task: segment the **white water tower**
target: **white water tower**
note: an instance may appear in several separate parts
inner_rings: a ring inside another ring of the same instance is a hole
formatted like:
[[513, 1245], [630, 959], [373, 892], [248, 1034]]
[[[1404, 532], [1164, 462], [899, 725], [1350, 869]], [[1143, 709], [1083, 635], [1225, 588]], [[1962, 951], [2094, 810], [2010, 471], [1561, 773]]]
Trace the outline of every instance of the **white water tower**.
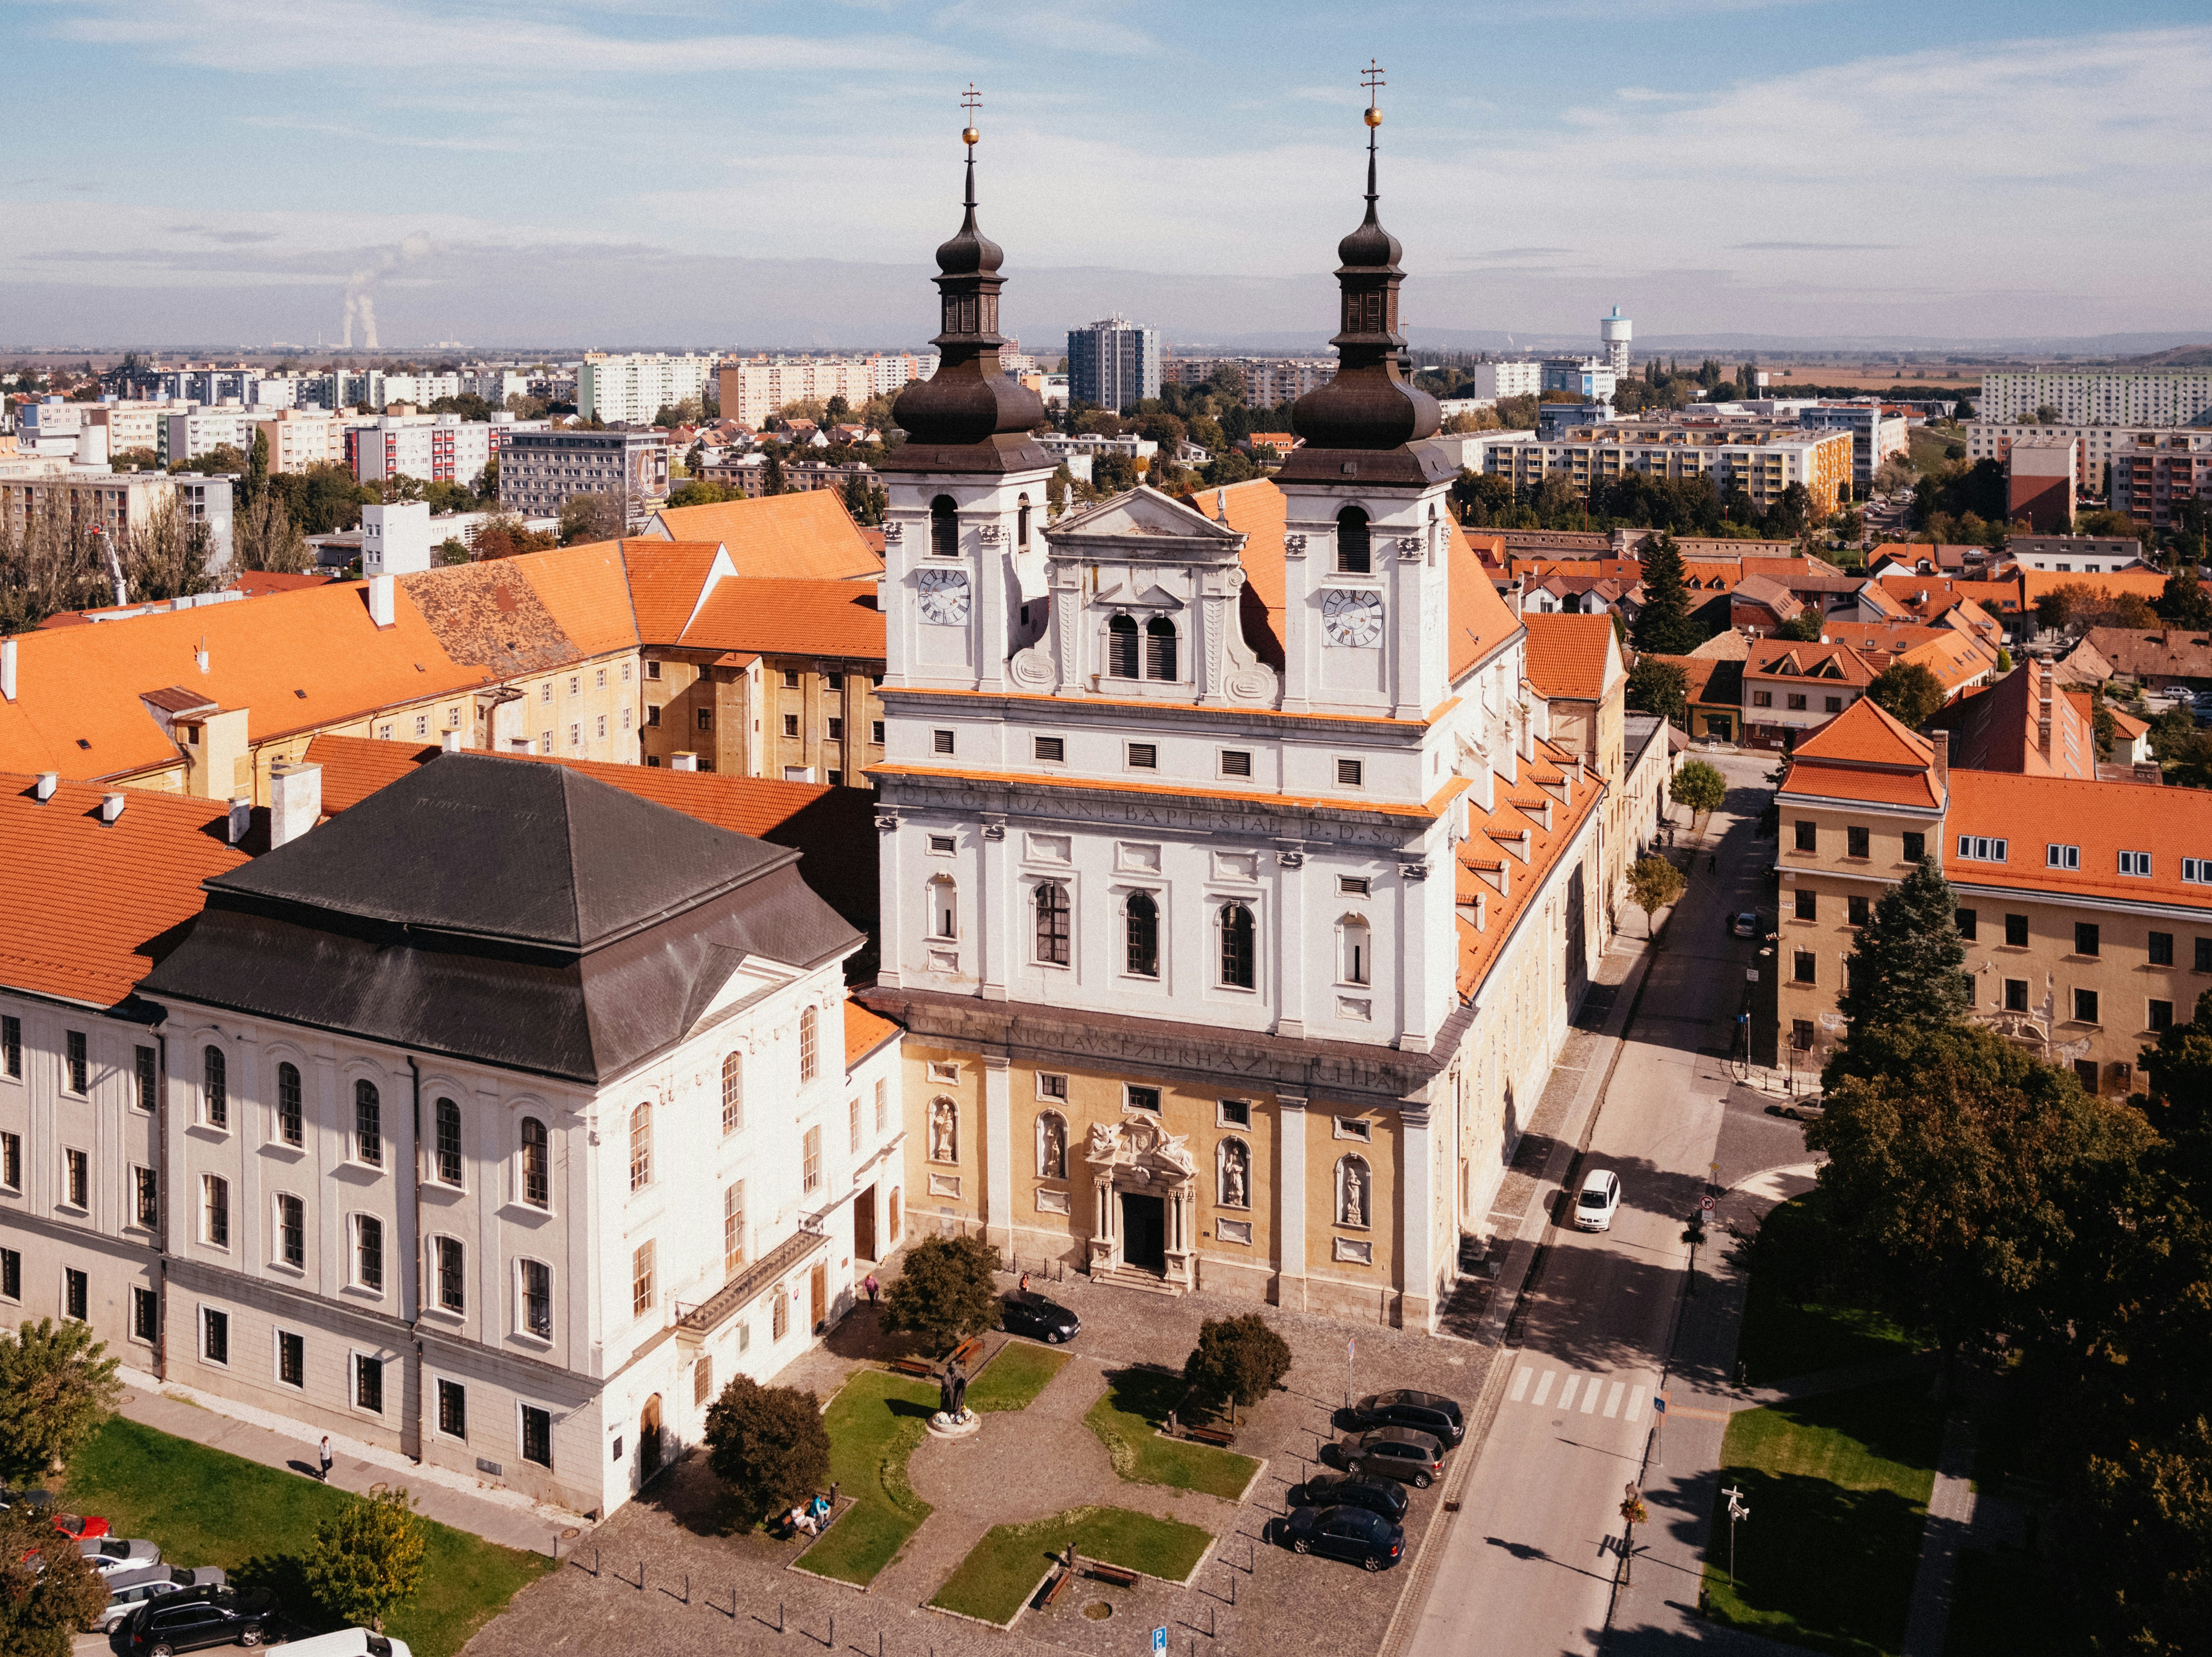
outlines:
[[1621, 315], [1616, 304], [1609, 316], [1601, 319], [1601, 338], [1605, 355], [1616, 381], [1626, 381], [1630, 372], [1630, 344], [1632, 333], [1632, 320]]

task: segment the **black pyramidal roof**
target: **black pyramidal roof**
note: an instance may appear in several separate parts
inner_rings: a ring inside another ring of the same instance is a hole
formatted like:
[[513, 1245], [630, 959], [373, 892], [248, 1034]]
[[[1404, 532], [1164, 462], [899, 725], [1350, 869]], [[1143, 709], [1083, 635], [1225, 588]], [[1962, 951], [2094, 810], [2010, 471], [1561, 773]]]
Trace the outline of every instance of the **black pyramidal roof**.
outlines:
[[298, 840], [206, 882], [209, 906], [143, 985], [146, 991], [405, 1047], [586, 1082], [606, 1080], [679, 1041], [748, 957], [806, 971], [848, 953], [865, 941], [799, 878], [798, 852], [718, 828], [561, 767], [473, 753], [439, 755]]

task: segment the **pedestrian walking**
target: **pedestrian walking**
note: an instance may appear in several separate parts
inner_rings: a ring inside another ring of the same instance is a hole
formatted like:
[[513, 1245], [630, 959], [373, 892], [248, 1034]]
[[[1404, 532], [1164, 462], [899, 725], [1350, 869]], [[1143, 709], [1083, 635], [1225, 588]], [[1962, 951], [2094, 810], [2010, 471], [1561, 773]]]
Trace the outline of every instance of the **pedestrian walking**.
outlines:
[[319, 1447], [319, 1476], [321, 1482], [327, 1483], [329, 1471], [334, 1459], [330, 1437], [326, 1435], [321, 1438]]
[[872, 1309], [877, 1305], [879, 1283], [872, 1270], [864, 1279], [864, 1285]]

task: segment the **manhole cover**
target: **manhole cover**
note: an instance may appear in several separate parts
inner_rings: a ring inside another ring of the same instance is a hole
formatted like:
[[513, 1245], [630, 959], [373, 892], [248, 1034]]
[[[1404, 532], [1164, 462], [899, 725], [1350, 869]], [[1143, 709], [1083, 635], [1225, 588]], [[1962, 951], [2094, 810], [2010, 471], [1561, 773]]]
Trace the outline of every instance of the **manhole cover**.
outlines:
[[1082, 1615], [1091, 1620], [1103, 1620], [1111, 1617], [1114, 1613], [1112, 1605], [1103, 1600], [1089, 1602], [1084, 1606]]

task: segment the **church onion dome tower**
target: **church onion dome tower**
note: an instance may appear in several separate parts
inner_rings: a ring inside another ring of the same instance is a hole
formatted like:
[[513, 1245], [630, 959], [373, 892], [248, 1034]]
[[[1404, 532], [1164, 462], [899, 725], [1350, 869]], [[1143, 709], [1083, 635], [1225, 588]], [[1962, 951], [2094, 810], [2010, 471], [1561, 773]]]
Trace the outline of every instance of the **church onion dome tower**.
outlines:
[[[1004, 373], [998, 355], [1005, 341], [998, 328], [1002, 249], [981, 234], [976, 218], [975, 147], [981, 133], [970, 124], [962, 132], [967, 148], [964, 217], [957, 233], [937, 249], [942, 331], [930, 342], [940, 350], [940, 365], [932, 379], [910, 384], [894, 402], [893, 417], [907, 440], [879, 464], [884, 472], [998, 474], [1053, 466], [1029, 434], [1047, 417], [1040, 395]], [[980, 101], [971, 85], [965, 102], [971, 117]]]
[[1339, 352], [1339, 369], [1331, 381], [1297, 400], [1292, 408], [1291, 428], [1304, 442], [1278, 473], [1281, 482], [1376, 482], [1425, 486], [1452, 471], [1440, 458], [1413, 447], [1438, 431], [1441, 414], [1436, 399], [1404, 381], [1399, 363], [1407, 342], [1399, 332], [1400, 243], [1378, 223], [1376, 133], [1382, 118], [1373, 95], [1382, 83], [1379, 69], [1372, 65], [1364, 81], [1371, 95], [1364, 118], [1370, 131], [1365, 217], [1340, 244], [1340, 330], [1331, 341]]

